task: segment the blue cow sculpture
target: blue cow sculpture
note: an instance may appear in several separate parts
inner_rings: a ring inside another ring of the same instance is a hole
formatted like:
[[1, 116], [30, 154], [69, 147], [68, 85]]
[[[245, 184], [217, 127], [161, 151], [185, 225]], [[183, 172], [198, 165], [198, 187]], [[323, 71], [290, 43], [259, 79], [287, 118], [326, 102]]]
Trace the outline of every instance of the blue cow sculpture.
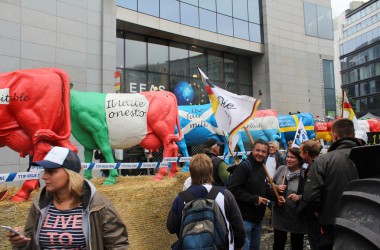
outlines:
[[[262, 139], [266, 141], [276, 141], [281, 139], [281, 133], [279, 125], [278, 116], [276, 111], [271, 109], [261, 110], [256, 111], [255, 117], [250, 121], [246, 125], [246, 126], [252, 137], [255, 142], [258, 139]], [[251, 143], [243, 127], [239, 132], [240, 135], [244, 143]]]
[[[214, 138], [218, 141], [224, 143], [224, 155], [228, 154], [228, 149], [226, 141], [222, 131], [218, 129], [215, 117], [210, 104], [204, 104], [202, 105], [182, 105], [178, 106], [179, 112], [180, 125], [182, 130], [183, 136], [182, 140], [177, 143], [184, 157], [190, 157], [186, 146], [193, 146], [203, 144], [206, 140], [210, 138]], [[243, 143], [240, 138], [237, 145], [241, 151], [245, 151]], [[182, 172], [189, 172], [189, 163], [186, 163], [182, 169]], [[178, 133], [177, 127], [175, 133]], [[229, 159], [233, 160], [232, 157]]]
[[315, 132], [314, 122], [314, 118], [312, 114], [308, 113], [296, 113], [298, 114], [288, 115], [280, 115], [278, 116], [280, 129], [282, 134], [281, 137], [281, 142], [285, 148], [283, 149], [287, 149], [287, 141], [291, 140], [292, 141], [293, 141], [298, 128], [299, 122], [299, 121], [302, 117], [302, 123], [303, 123], [307, 133], [308, 138], [311, 139], [316, 137]]

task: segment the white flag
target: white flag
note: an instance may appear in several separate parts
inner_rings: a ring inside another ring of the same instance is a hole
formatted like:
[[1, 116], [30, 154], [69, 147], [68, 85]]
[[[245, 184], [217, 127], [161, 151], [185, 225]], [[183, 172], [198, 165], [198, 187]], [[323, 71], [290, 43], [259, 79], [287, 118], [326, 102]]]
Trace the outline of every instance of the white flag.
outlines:
[[305, 128], [301, 118], [299, 122], [299, 124], [296, 132], [295, 137], [292, 144], [292, 148], [293, 147], [301, 148], [300, 147], [303, 141], [309, 140], [306, 129]]

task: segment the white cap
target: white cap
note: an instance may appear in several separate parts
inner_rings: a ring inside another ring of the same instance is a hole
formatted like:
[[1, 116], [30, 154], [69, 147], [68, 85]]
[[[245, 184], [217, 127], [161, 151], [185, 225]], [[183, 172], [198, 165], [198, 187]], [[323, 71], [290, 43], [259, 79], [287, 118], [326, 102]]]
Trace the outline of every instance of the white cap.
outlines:
[[367, 133], [361, 130], [356, 130], [355, 133], [355, 138], [363, 140], [367, 145], [368, 142], [368, 138]]

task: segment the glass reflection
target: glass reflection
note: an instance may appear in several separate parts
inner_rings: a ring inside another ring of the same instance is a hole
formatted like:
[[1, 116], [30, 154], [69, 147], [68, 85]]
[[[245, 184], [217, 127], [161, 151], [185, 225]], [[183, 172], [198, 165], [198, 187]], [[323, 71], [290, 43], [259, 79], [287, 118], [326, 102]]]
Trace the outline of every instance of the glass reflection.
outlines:
[[159, 1], [143, 0], [139, 0], [138, 3], [138, 11], [142, 13], [148, 14], [154, 16], [159, 17]]
[[188, 71], [189, 67], [189, 60], [188, 56], [189, 54], [186, 46], [181, 44], [172, 43], [170, 49], [169, 47], [170, 61], [170, 74], [175, 75], [187, 76], [189, 75]]
[[199, 0], [199, 7], [207, 9], [212, 11], [216, 11], [216, 9], [215, 0]]
[[181, 23], [187, 25], [194, 27], [199, 28], [199, 24], [198, 19], [199, 21], [198, 14], [198, 8], [192, 5], [186, 4], [181, 2], [181, 7], [180, 5], [181, 13]]
[[262, 43], [261, 30], [261, 26], [257, 24], [253, 23], [249, 23], [249, 29], [250, 41], [253, 41], [258, 43]]
[[132, 40], [126, 39], [125, 42], [125, 67], [135, 69], [146, 70], [147, 62], [147, 43], [143, 41], [140, 41], [145, 38], [143, 37], [129, 36], [129, 37], [137, 39], [142, 39], [140, 40]]
[[233, 27], [232, 18], [224, 15], [218, 14], [217, 15], [217, 28], [218, 33], [230, 36], [233, 36]]
[[137, 0], [117, 0], [116, 3], [116, 5], [122, 7], [137, 11]]
[[248, 14], [247, 9], [248, 7], [247, 0], [233, 0], [233, 17], [237, 18], [248, 21]]
[[206, 30], [214, 32], [216, 32], [216, 13], [214, 12], [202, 9], [199, 9], [200, 21], [200, 28]]
[[179, 7], [179, 2], [176, 0], [160, 0], [160, 18], [166, 19], [172, 21], [179, 23], [180, 22]]
[[232, 16], [232, 0], [216, 0], [217, 6], [217, 12], [225, 15]]
[[260, 15], [261, 11], [260, 10], [260, 5], [259, 0], [251, 0], [249, 1], [248, 2], [248, 11], [249, 21], [257, 24], [261, 24]]
[[[168, 73], [168, 46], [166, 45], [155, 43], [150, 43], [153, 42], [158, 42], [154, 39], [150, 39], [148, 45], [148, 70], [150, 71], [162, 73]], [[159, 42], [163, 43], [163, 40]]]
[[133, 70], [125, 70], [124, 73], [125, 85], [125, 89], [127, 93], [136, 93], [147, 90], [146, 89], [147, 76], [146, 72], [137, 71]]
[[249, 31], [248, 22], [236, 19], [234, 19], [234, 37], [243, 39], [248, 40], [249, 40]]

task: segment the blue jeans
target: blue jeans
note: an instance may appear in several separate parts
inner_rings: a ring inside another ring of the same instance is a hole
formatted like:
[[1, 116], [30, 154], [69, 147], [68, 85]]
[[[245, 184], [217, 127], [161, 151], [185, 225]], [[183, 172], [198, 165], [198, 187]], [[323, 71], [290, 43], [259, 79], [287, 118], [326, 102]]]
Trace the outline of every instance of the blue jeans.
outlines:
[[262, 228], [262, 222], [256, 223], [251, 222], [247, 221], [243, 221], [246, 233], [245, 241], [244, 250], [258, 250], [260, 249], [260, 245]]

